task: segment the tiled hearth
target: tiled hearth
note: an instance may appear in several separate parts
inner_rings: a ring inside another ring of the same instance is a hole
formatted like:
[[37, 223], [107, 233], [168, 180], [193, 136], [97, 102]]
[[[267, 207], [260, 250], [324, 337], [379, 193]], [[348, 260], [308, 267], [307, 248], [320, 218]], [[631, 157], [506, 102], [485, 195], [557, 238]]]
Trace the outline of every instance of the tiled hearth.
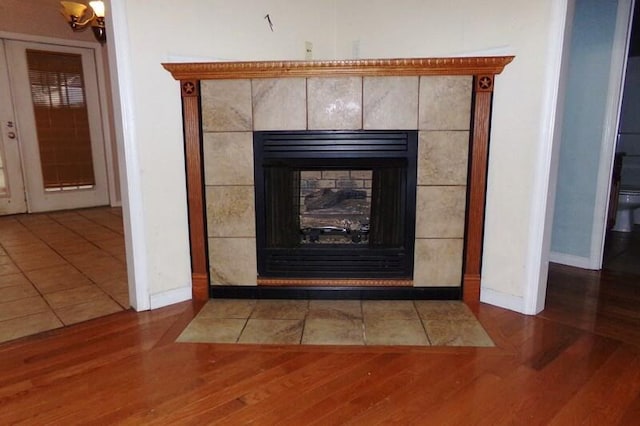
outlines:
[[312, 345], [362, 345], [370, 346], [391, 345], [414, 346], [493, 346], [492, 340], [465, 304], [457, 301], [383, 301], [333, 300], [256, 300], [211, 299], [178, 338], [179, 342], [213, 343]]
[[253, 131], [274, 130], [388, 130], [399, 129], [419, 131], [414, 286], [457, 287], [461, 286], [471, 104], [471, 76], [413, 76], [404, 77], [275, 78], [271, 79], [210, 80], [202, 82], [202, 119], [206, 206], [211, 279], [213, 285], [256, 285], [256, 247], [253, 152]]

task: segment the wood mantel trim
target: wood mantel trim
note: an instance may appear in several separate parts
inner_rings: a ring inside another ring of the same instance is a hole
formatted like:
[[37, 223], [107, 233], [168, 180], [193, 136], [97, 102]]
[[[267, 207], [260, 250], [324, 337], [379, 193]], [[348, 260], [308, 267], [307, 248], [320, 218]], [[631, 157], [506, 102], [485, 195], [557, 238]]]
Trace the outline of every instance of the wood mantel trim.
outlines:
[[267, 78], [300, 77], [379, 76], [461, 75], [493, 75], [501, 73], [505, 66], [513, 60], [514, 56], [493, 56], [486, 57], [413, 58], [399, 59], [375, 59], [320, 61], [273, 61], [227, 62], [179, 63], [162, 63], [163, 67], [177, 80], [234, 79]]
[[466, 233], [465, 237], [463, 289], [463, 299], [467, 304], [472, 305], [479, 302], [480, 296], [482, 254], [486, 189], [491, 111], [494, 75], [476, 75], [473, 80], [472, 135], [469, 157], [469, 165]]

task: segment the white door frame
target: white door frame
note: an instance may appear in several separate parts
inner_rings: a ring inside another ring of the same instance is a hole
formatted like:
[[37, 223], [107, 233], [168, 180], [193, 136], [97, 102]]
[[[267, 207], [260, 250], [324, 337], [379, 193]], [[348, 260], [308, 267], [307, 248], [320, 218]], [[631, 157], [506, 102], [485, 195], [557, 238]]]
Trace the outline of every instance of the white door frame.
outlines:
[[151, 302], [143, 203], [142, 180], [136, 142], [133, 86], [127, 23], [126, 5], [124, 0], [111, 0], [110, 8], [111, 19], [107, 20], [107, 30], [110, 38], [107, 44], [109, 51], [109, 62], [114, 110], [115, 124], [119, 163], [127, 264], [129, 287], [129, 298], [131, 306], [137, 311], [147, 310], [151, 308]]
[[105, 64], [103, 60], [102, 50], [103, 48], [99, 43], [70, 40], [0, 31], [0, 38], [10, 40], [30, 42], [34, 42], [42, 44], [50, 44], [54, 46], [61, 46], [78, 47], [92, 49], [94, 53], [93, 58], [95, 62], [98, 82], [99, 102], [103, 138], [106, 164], [109, 199], [112, 206], [119, 205], [115, 190], [118, 177], [118, 173], [114, 165], [113, 151], [111, 148], [113, 144], [108, 113], [109, 109], [107, 100], [108, 92], [106, 86]]
[[22, 163], [20, 155], [19, 141], [12, 95], [12, 89], [9, 77], [9, 66], [6, 58], [4, 41], [0, 38], [0, 64], [2, 68], [0, 72], [0, 92], [4, 93], [6, 97], [0, 101], [0, 156], [3, 161], [3, 169], [0, 173], [4, 174], [7, 193], [0, 196], [0, 215], [23, 213], [27, 211], [27, 206]]
[[588, 268], [598, 270], [602, 268], [605, 241], [610, 190], [622, 101], [626, 71], [628, 48], [635, 0], [619, 0], [616, 21], [612, 50], [609, 83], [607, 95], [599, 165], [596, 186], [596, 199], [594, 205], [594, 218], [591, 235], [591, 248]]

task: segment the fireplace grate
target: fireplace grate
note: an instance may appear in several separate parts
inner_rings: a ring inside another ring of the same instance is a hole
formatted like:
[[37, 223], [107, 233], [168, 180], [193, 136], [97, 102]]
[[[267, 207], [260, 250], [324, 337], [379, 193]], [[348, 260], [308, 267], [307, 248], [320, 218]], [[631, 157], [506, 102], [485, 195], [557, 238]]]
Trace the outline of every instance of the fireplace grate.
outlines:
[[367, 278], [399, 278], [399, 271], [406, 271], [407, 265], [407, 258], [403, 250], [391, 249], [374, 252], [355, 249], [350, 253], [343, 249], [335, 251], [310, 249], [284, 250], [266, 250], [265, 276], [313, 278], [321, 277], [332, 278], [352, 277]]

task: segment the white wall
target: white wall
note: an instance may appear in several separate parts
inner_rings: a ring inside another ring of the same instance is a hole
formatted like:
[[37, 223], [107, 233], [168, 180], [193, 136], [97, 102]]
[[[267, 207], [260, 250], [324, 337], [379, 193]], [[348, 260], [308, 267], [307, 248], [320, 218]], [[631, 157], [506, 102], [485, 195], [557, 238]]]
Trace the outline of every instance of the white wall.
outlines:
[[[359, 41], [360, 57], [448, 56], [489, 51], [517, 55], [515, 59], [496, 80], [488, 184], [482, 300], [525, 312], [541, 309], [534, 295], [539, 282], [541, 238], [547, 192], [548, 156], [551, 140], [549, 126], [555, 105], [554, 93], [559, 65], [558, 47], [562, 44], [563, 15], [564, 1], [489, 0], [482, 2], [470, 0], [403, 0], [391, 2], [380, 0], [314, 0], [174, 1], [112, 0], [115, 6], [122, 4], [126, 10], [126, 20], [115, 24], [127, 27], [130, 68], [119, 79], [132, 87], [130, 123], [135, 124], [135, 140], [124, 140], [136, 146], [139, 155], [133, 170], [139, 170], [141, 193], [129, 196], [139, 197], [143, 220], [150, 294], [160, 293], [188, 285], [189, 266], [179, 87], [159, 63], [178, 58], [267, 59], [304, 59], [304, 40], [314, 43], [314, 59], [351, 58], [355, 41]], [[263, 18], [269, 12], [275, 27], [272, 33]]]

